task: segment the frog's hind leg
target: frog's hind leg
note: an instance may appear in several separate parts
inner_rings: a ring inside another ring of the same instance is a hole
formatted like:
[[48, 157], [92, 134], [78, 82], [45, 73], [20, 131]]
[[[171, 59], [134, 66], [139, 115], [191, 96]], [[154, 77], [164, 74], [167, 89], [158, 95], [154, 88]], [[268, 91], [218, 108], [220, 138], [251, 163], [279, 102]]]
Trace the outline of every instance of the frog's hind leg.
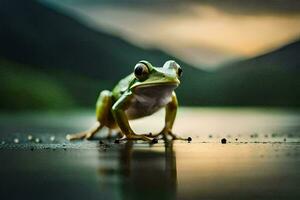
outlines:
[[106, 90], [105, 90], [101, 92], [97, 101], [96, 108], [96, 115], [97, 121], [94, 126], [90, 129], [77, 134], [67, 135], [67, 139], [69, 140], [82, 139], [92, 139], [95, 134], [101, 129], [105, 126], [109, 128], [109, 129], [114, 125], [114, 121], [110, 109], [111, 111], [112, 101], [112, 95], [110, 91]]
[[98, 122], [96, 122], [94, 126], [90, 129], [89, 130], [74, 134], [69, 134], [65, 137], [69, 140], [84, 139], [90, 139], [100, 130], [105, 126], [102, 125]]

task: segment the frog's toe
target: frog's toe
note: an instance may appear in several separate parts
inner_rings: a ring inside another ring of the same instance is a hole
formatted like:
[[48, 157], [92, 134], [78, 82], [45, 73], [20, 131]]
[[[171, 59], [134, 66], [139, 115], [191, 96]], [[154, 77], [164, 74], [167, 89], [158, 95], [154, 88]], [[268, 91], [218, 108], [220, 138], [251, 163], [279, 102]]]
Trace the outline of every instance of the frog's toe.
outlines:
[[93, 134], [89, 133], [87, 133], [84, 137], [84, 139], [89, 140], [91, 140], [93, 138]]
[[150, 142], [152, 141], [152, 138], [148, 137], [144, 135], [130, 134], [131, 135], [127, 135], [126, 138], [128, 140], [142, 140]]
[[179, 136], [175, 134], [171, 131], [164, 130], [159, 134], [161, 134], [164, 140], [169, 140], [167, 139], [176, 140], [185, 140], [190, 142], [192, 139], [191, 137], [186, 138], [182, 137]]
[[84, 139], [86, 135], [85, 133], [79, 133], [75, 134], [68, 134], [66, 137], [66, 139], [72, 141], [73, 140], [77, 140]]
[[172, 138], [172, 140], [184, 140], [190, 142], [192, 141], [192, 138], [190, 137], [184, 138], [186, 137], [181, 137], [176, 135], [171, 132], [169, 134]]
[[144, 134], [142, 135], [148, 137], [152, 138], [156, 138], [162, 134], [160, 133], [154, 134], [151, 132], [147, 134]]

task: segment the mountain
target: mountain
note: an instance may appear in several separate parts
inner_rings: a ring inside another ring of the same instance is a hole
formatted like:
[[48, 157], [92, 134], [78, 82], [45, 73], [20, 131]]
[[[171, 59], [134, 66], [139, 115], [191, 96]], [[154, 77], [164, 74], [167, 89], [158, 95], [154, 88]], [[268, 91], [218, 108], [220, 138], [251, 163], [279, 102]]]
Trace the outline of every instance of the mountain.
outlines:
[[[23, 1], [15, 0], [2, 0], [0, 3], [0, 56], [5, 66], [12, 65], [15, 71], [17, 67], [26, 68], [34, 73], [41, 74], [50, 78], [65, 91], [73, 97], [75, 104], [85, 106], [94, 104], [99, 92], [103, 89], [112, 89], [113, 85], [123, 77], [132, 72], [134, 66], [138, 61], [143, 59], [148, 60], [159, 66], [163, 64], [166, 60], [175, 59], [184, 69], [185, 77], [183, 81], [186, 86], [196, 84], [193, 77], [199, 77], [206, 73], [199, 70], [162, 51], [153, 49], [145, 49], [132, 45], [124, 40], [106, 33], [93, 30], [76, 20], [52, 8], [32, 0]], [[188, 104], [194, 102], [189, 93], [188, 93], [182, 95], [182, 101]], [[1, 104], [0, 108], [6, 108], [5, 104]], [[36, 106], [26, 104], [28, 108]], [[10, 67], [3, 67], [8, 71]], [[188, 99], [192, 99], [190, 103]]]
[[257, 105], [280, 106], [300, 106], [300, 41], [298, 40], [273, 51], [253, 58], [241, 61], [225, 66], [215, 73], [212, 78], [218, 82], [217, 90], [222, 92], [225, 95], [219, 99], [221, 101], [213, 103], [221, 103], [227, 105], [235, 104], [242, 105]]
[[157, 66], [161, 66], [166, 60], [175, 59], [183, 68], [182, 83], [176, 91], [181, 105], [218, 106], [300, 106], [300, 55], [300, 41], [296, 41], [271, 52], [245, 60], [226, 65], [214, 72], [206, 72], [198, 69], [160, 50], [140, 48], [122, 39], [103, 32], [96, 31], [61, 12], [32, 0], [23, 1], [13, 0], [1, 0], [0, 5], [0, 93], [5, 94], [0, 97], [0, 110], [45, 109], [64, 109], [78, 107], [88, 107], [92, 108], [100, 91], [104, 89], [111, 89], [122, 78], [132, 72], [134, 65], [140, 60], [145, 59]]
[[277, 68], [277, 69], [281, 68], [284, 70], [300, 70], [300, 40], [293, 41], [295, 42], [290, 43], [270, 52], [245, 60], [244, 60], [230, 64], [221, 68], [222, 71], [233, 70], [239, 70], [243, 71], [246, 70], [250, 70], [249, 67], [252, 70], [260, 70], [256, 68]]

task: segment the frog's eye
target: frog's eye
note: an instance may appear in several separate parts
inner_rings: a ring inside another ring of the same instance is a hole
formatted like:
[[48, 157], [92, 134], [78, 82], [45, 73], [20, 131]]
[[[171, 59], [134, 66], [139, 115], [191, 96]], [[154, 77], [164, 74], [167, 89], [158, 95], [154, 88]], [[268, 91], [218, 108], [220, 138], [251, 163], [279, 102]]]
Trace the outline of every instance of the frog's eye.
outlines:
[[181, 77], [183, 72], [182, 68], [180, 66], [177, 70], [177, 73], [178, 77]]
[[141, 81], [145, 80], [148, 76], [149, 72], [148, 66], [147, 68], [146, 64], [142, 63], [138, 63], [138, 65], [137, 63], [134, 69], [134, 73], [137, 79]]
[[172, 69], [174, 69], [176, 72], [178, 77], [181, 77], [182, 75], [182, 71], [183, 73], [182, 69], [179, 64], [172, 60], [167, 61], [164, 65], [163, 68]]

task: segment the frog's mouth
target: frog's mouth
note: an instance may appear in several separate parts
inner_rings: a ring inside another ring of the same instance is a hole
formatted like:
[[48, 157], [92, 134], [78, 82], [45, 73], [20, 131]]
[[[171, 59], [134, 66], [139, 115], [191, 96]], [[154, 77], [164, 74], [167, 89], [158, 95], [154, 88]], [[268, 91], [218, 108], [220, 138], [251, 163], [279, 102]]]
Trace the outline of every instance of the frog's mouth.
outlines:
[[138, 94], [143, 94], [149, 96], [155, 95], [158, 94], [166, 93], [170, 93], [175, 89], [178, 87], [179, 83], [148, 83], [150, 84], [145, 84], [139, 85], [133, 88], [134, 92]]
[[142, 88], [155, 87], [155, 88], [160, 87], [171, 86], [175, 87], [175, 88], [179, 86], [180, 82], [179, 80], [169, 81], [165, 82], [167, 81], [161, 81], [157, 80], [159, 81], [146, 82], [145, 83], [133, 84], [135, 85], [131, 86], [131, 89], [140, 88]]
[[134, 88], [138, 88], [139, 86], [139, 88], [152, 87], [158, 87], [173, 86], [178, 87], [179, 83], [177, 82], [151, 82], [153, 83], [148, 83], [140, 84], [134, 87]]

